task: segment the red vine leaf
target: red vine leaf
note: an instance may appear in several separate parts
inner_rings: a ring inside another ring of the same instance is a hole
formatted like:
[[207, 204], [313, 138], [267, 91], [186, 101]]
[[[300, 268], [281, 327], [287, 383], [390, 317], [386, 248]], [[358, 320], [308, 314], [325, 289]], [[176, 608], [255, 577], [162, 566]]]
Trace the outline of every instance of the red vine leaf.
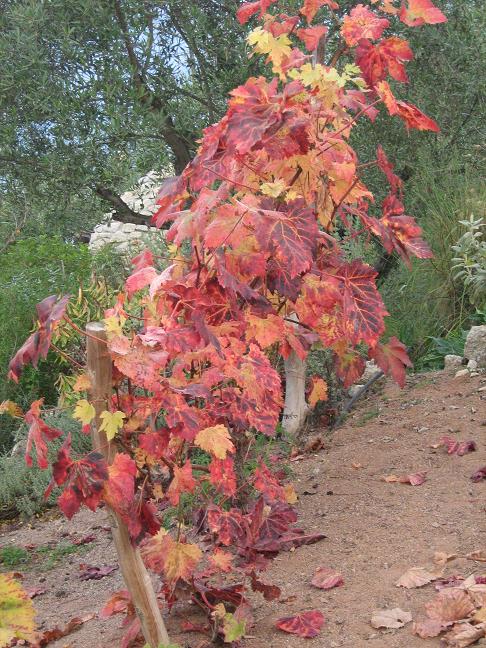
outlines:
[[174, 465], [174, 473], [173, 478], [167, 492], [167, 496], [171, 504], [175, 506], [179, 503], [180, 495], [183, 493], [193, 493], [196, 487], [196, 482], [193, 476], [191, 463], [189, 459], [182, 468]]
[[8, 377], [17, 382], [26, 364], [31, 364], [36, 368], [39, 358], [46, 358], [49, 350], [52, 335], [58, 323], [64, 316], [70, 296], [67, 295], [58, 300], [56, 294], [46, 298], [36, 305], [38, 328], [26, 341], [9, 363], [9, 370]]
[[475, 442], [473, 440], [461, 441], [452, 438], [447, 436], [444, 436], [439, 439], [439, 443], [435, 447], [439, 447], [443, 446], [446, 448], [449, 455], [453, 454], [457, 454], [458, 456], [462, 456], [470, 452], [476, 451], [477, 447]]
[[369, 39], [376, 40], [381, 37], [383, 32], [390, 24], [388, 19], [380, 17], [363, 4], [359, 4], [351, 10], [349, 14], [344, 17], [341, 30], [341, 33], [347, 45], [352, 46], [357, 45], [360, 40], [365, 39]]
[[281, 618], [276, 621], [276, 627], [284, 632], [296, 635], [303, 638], [312, 638], [318, 635], [324, 623], [324, 617], [320, 611], [316, 610], [303, 612], [296, 615]]
[[60, 450], [56, 461], [53, 465], [53, 477], [46, 491], [46, 497], [50, 494], [55, 484], [65, 486], [64, 490], [58, 499], [58, 505], [69, 520], [79, 509], [81, 504], [84, 504], [93, 511], [97, 508], [103, 495], [104, 486], [108, 478], [108, 472], [106, 462], [101, 454], [94, 452], [81, 459], [74, 461], [70, 459], [71, 438], [70, 433]]
[[413, 366], [409, 358], [405, 345], [399, 341], [396, 337], [392, 337], [386, 344], [378, 344], [370, 349], [369, 353], [369, 357], [375, 360], [378, 365], [386, 374], [390, 374], [398, 385], [403, 388], [405, 386], [406, 376], [405, 368]]
[[429, 0], [406, 0], [402, 5], [399, 16], [402, 21], [407, 25], [413, 27], [425, 24], [435, 24], [447, 22], [446, 16]]
[[413, 54], [408, 44], [408, 42], [396, 36], [385, 39], [374, 45], [367, 40], [361, 40], [356, 50], [356, 63], [361, 69], [364, 78], [370, 87], [385, 79], [388, 72], [395, 80], [403, 82], [409, 82], [404, 63], [413, 60]]
[[32, 466], [32, 458], [31, 456], [32, 444], [35, 444], [37, 463], [40, 469], [45, 469], [48, 467], [47, 454], [47, 442], [55, 439], [59, 437], [63, 434], [61, 430], [49, 426], [42, 421], [40, 417], [40, 408], [43, 403], [43, 398], [33, 402], [30, 408], [25, 415], [25, 421], [29, 426], [25, 455], [25, 460], [28, 466]]
[[326, 6], [334, 10], [339, 8], [339, 5], [333, 0], [304, 0], [303, 5], [300, 10], [300, 13], [306, 17], [308, 23], [310, 24], [314, 18], [316, 14], [321, 7]]
[[317, 588], [326, 590], [341, 586], [344, 584], [343, 576], [338, 572], [332, 569], [325, 567], [318, 567], [314, 576], [311, 582]]
[[244, 24], [255, 14], [259, 12], [262, 17], [269, 7], [278, 0], [257, 0], [253, 2], [246, 2], [242, 5], [241, 5], [237, 11], [237, 18], [240, 24]]
[[310, 51], [315, 50], [318, 46], [320, 40], [328, 31], [327, 27], [322, 25], [318, 25], [313, 27], [303, 28], [296, 30], [297, 37], [303, 41], [306, 47]]

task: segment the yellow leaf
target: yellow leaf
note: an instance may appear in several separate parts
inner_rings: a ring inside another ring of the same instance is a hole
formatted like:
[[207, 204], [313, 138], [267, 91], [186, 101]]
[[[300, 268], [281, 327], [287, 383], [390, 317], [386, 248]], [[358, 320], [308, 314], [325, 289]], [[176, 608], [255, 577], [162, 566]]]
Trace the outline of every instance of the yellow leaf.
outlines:
[[197, 545], [178, 542], [173, 541], [170, 545], [168, 549], [164, 566], [164, 571], [166, 576], [169, 581], [174, 581], [180, 578], [188, 578], [194, 571], [195, 566], [202, 557], [202, 553]]
[[0, 648], [3, 648], [11, 645], [12, 641], [16, 639], [34, 643], [35, 639], [35, 611], [31, 601], [27, 595], [13, 578], [13, 574], [0, 574]]
[[486, 622], [486, 607], [481, 607], [475, 614], [473, 618], [475, 622], [479, 623], [483, 623]]
[[78, 375], [74, 384], [73, 388], [75, 392], [88, 391], [91, 387], [91, 382], [89, 376], [83, 373]]
[[290, 201], [294, 200], [299, 197], [299, 196], [298, 192], [292, 189], [288, 191], [287, 190], [285, 197], [286, 202], [290, 202]]
[[96, 414], [94, 406], [85, 399], [80, 399], [77, 403], [72, 417], [78, 420], [84, 425], [89, 425], [94, 418]]
[[102, 422], [100, 426], [100, 431], [105, 431], [108, 440], [112, 440], [120, 429], [123, 427], [123, 419], [127, 417], [123, 412], [119, 411], [111, 412], [104, 410], [100, 415]]
[[228, 452], [232, 453], [235, 449], [230, 437], [230, 433], [224, 425], [220, 424], [215, 426], [209, 427], [202, 430], [195, 436], [195, 444], [202, 449], [208, 452], [219, 459], [225, 459]]
[[282, 73], [281, 62], [291, 54], [291, 42], [286, 34], [275, 37], [269, 32], [259, 27], [250, 32], [247, 38], [248, 43], [253, 47], [255, 53], [262, 54], [267, 54], [273, 65], [273, 71], [276, 73]]
[[290, 504], [294, 504], [298, 501], [298, 497], [292, 484], [288, 484], [284, 486], [285, 498], [287, 503]]
[[12, 417], [22, 417], [23, 415], [22, 409], [15, 402], [8, 400], [4, 400], [0, 405], [0, 414], [7, 414]]
[[265, 195], [276, 198], [282, 194], [287, 188], [285, 181], [281, 179], [278, 179], [273, 182], [266, 183], [262, 183], [260, 187], [260, 191]]
[[328, 397], [327, 392], [327, 383], [321, 378], [317, 378], [313, 378], [312, 388], [308, 399], [309, 405], [313, 408], [316, 406], [317, 402], [327, 400]]
[[106, 331], [109, 335], [123, 335], [123, 327], [127, 319], [123, 316], [119, 316], [113, 315], [106, 318], [103, 321], [105, 325]]
[[266, 348], [283, 338], [285, 325], [284, 320], [279, 316], [270, 314], [264, 319], [258, 316], [252, 314], [247, 311], [245, 317], [248, 324], [246, 332], [246, 338], [248, 342], [254, 338], [262, 348]]

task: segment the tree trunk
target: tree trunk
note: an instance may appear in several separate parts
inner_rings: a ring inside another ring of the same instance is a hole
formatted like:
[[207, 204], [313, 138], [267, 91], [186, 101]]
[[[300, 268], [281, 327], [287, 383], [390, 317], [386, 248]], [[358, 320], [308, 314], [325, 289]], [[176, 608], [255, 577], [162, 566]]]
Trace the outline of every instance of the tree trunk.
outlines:
[[306, 361], [300, 359], [296, 353], [292, 351], [287, 359], [284, 360], [285, 372], [285, 400], [283, 418], [282, 424], [285, 431], [290, 434], [295, 434], [300, 430], [304, 423], [308, 413], [309, 408], [306, 402], [305, 395], [306, 369]]

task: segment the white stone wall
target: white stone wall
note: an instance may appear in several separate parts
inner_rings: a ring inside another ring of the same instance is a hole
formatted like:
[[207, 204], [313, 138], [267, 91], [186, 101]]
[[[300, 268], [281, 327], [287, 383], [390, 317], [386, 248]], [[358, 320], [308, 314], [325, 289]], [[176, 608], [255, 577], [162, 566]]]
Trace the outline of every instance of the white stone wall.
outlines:
[[113, 245], [115, 251], [120, 252], [127, 252], [132, 251], [137, 247], [143, 247], [152, 239], [156, 240], [162, 236], [161, 230], [143, 225], [139, 225], [111, 220], [111, 221], [97, 225], [94, 229], [89, 242], [89, 248], [94, 252], [98, 251], [107, 245]]
[[[112, 219], [113, 212], [105, 214], [103, 222], [96, 226], [90, 238], [89, 247], [91, 251], [98, 251], [107, 245], [113, 245], [114, 250], [118, 252], [135, 252], [137, 247], [144, 247], [150, 240], [159, 239], [163, 234], [160, 229], [146, 225], [139, 225], [131, 223], [122, 223]], [[141, 178], [133, 189], [121, 195], [122, 200], [134, 211], [150, 217], [156, 210], [156, 201], [159, 190], [165, 176], [153, 171]]]

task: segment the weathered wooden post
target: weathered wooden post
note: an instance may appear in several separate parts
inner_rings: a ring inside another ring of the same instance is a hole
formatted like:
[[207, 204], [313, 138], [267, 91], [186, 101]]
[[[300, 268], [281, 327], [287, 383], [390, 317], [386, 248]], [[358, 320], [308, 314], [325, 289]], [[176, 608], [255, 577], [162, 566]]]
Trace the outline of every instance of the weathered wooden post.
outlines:
[[[160, 611], [150, 577], [144, 565], [138, 549], [132, 545], [127, 527], [116, 512], [110, 509], [111, 527], [120, 567], [125, 583], [131, 595], [134, 606], [140, 621], [144, 638], [151, 648], [157, 648], [169, 644], [169, 638]], [[93, 449], [105, 456], [107, 463], [111, 464], [116, 454], [116, 446], [107, 440], [105, 433], [100, 431], [100, 414], [108, 408], [112, 390], [112, 363], [106, 345], [103, 341], [107, 339], [104, 325], [101, 321], [87, 324], [87, 358], [88, 372], [91, 383], [91, 396], [96, 415], [92, 428]]]

